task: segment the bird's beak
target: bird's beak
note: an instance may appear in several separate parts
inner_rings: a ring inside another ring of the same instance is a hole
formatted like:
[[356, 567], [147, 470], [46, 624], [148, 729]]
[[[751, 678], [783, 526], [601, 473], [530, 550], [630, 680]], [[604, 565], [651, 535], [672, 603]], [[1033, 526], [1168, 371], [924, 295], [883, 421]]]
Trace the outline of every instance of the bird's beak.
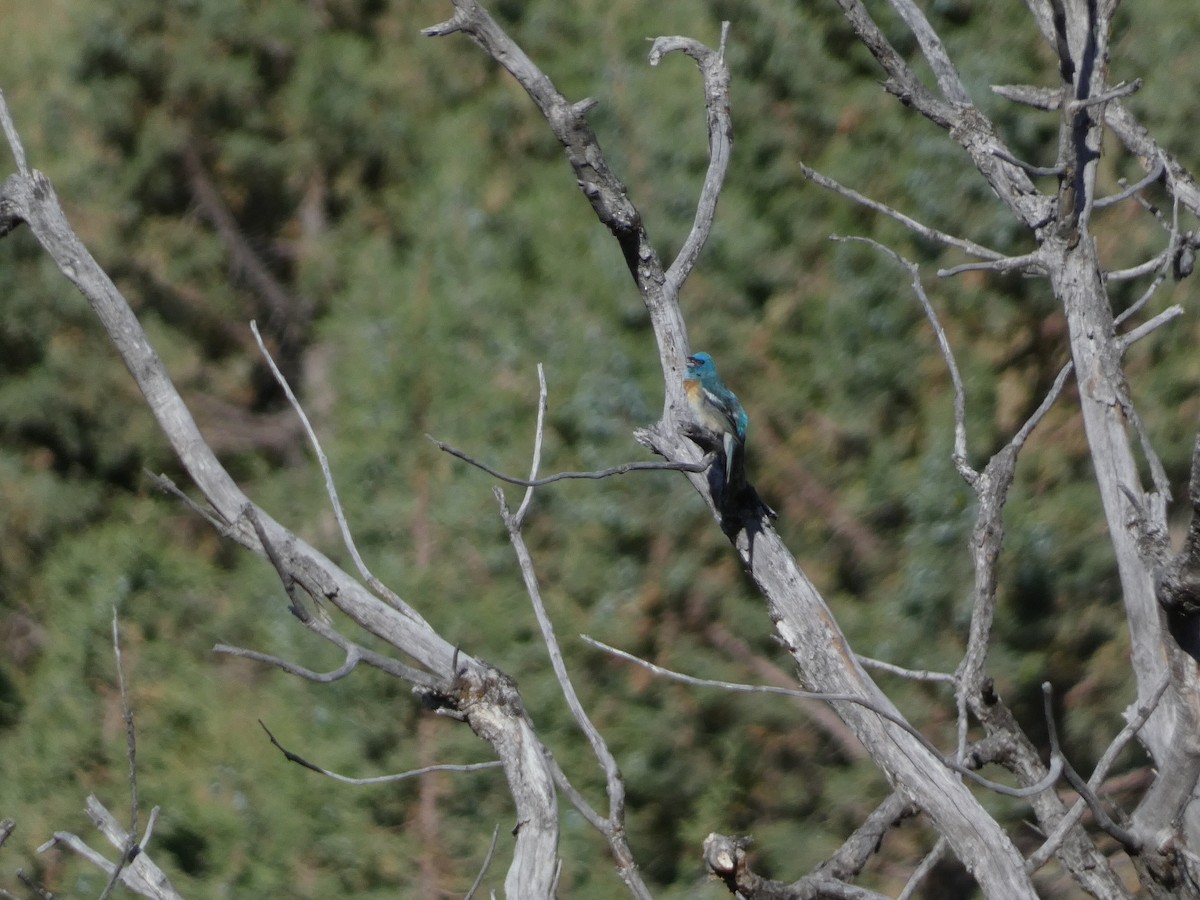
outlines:
[[686, 359], [687, 364], [693, 366], [698, 365], [698, 360], [693, 356], [687, 356]]

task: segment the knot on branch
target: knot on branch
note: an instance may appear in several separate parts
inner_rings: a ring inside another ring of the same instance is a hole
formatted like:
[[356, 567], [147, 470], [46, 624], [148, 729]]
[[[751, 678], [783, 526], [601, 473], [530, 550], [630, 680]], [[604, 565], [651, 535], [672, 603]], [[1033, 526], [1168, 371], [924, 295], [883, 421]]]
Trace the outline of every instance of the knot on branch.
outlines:
[[0, 238], [4, 237], [17, 227], [25, 222], [23, 207], [18, 198], [22, 180], [18, 174], [8, 176], [0, 190]]
[[[752, 872], [747, 865], [747, 848], [753, 840], [748, 836], [731, 837], [712, 833], [704, 841], [704, 857], [706, 865], [711, 873], [723, 881], [731, 892], [740, 896], [760, 898], [760, 900], [793, 900], [801, 896], [835, 896], [830, 892], [816, 890], [810, 891], [784, 882], [767, 879]], [[820, 879], [820, 884], [823, 888], [829, 884], [828, 879]]]
[[473, 713], [482, 710], [508, 717], [523, 717], [524, 711], [516, 681], [496, 668], [483, 663], [477, 663], [456, 669], [454, 680], [449, 689], [436, 695], [437, 705], [441, 708], [461, 715], [474, 722]]
[[710, 833], [703, 843], [704, 861], [710, 872], [725, 882], [732, 892], [739, 890], [738, 875], [746, 872], [747, 847], [753, 842], [750, 836], [739, 836], [735, 837]]

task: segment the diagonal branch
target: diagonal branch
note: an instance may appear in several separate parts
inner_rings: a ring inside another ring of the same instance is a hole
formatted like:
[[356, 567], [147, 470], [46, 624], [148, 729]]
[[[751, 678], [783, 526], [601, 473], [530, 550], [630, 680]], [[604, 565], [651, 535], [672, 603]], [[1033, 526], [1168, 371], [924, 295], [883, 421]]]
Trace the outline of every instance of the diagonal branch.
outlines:
[[[4, 183], [3, 197], [29, 227], [65, 275], [76, 285], [97, 315], [144, 396], [154, 416], [188, 472], [225, 526], [239, 530], [249, 527], [242, 513], [251, 502], [210, 449], [129, 305], [68, 224], [51, 182], [34, 169], [27, 178], [12, 176]], [[289, 546], [292, 571], [308, 593], [329, 599], [362, 627], [392, 644], [447, 681], [452, 677], [449, 664], [455, 649], [423, 622], [392, 609], [320, 553], [259, 509], [258, 517], [275, 546]], [[254, 535], [246, 534], [248, 541], [259, 544]]]
[[1165, 172], [1165, 164], [1161, 158], [1154, 161], [1154, 164], [1148, 173], [1140, 180], [1133, 184], [1126, 187], [1116, 194], [1097, 199], [1092, 207], [1098, 209], [1117, 204], [1133, 196], [1159, 180]]
[[[747, 510], [718, 511], [704, 477], [689, 473], [689, 479], [713, 509], [763, 597], [782, 642], [799, 665], [806, 684], [827, 695], [858, 698], [871, 708], [852, 702], [835, 702], [833, 707], [868, 748], [893, 786], [902, 787], [926, 810], [961, 860], [971, 867], [986, 893], [1018, 900], [1035, 896], [1012, 841], [963, 785], [926, 746], [878, 710], [900, 715], [857, 661], [820, 593], [800, 568], [758, 504]], [[464, 32], [518, 80], [540, 109], [552, 131], [566, 149], [568, 160], [600, 221], [615, 235], [648, 309], [664, 372], [664, 420], [636, 434], [638, 439], [669, 460], [696, 461], [700, 450], [684, 436], [683, 355], [688, 342], [677, 298], [665, 287], [662, 269], [623, 186], [609, 169], [593, 132], [581, 118], [581, 111], [561, 97], [547, 78], [474, 0], [454, 0], [455, 14], [450, 20], [425, 31], [429, 36]], [[1036, 194], [1023, 173], [1012, 174], [989, 153], [998, 144], [987, 122], [977, 115], [981, 125], [955, 135], [990, 174], [993, 185], [1021, 211], [1024, 221], [1048, 221], [1049, 199]], [[932, 100], [931, 112], [950, 128], [959, 112], [935, 100], [914, 81], [912, 87]]]
[[584, 116], [591, 104], [571, 104], [481, 5], [473, 0], [453, 0], [455, 12], [451, 19], [423, 30], [425, 36], [443, 36], [463, 32], [516, 79], [540, 110], [555, 137], [562, 144], [579, 186], [601, 223], [613, 234], [645, 303], [656, 334], [660, 336], [660, 359], [668, 387], [668, 410], [683, 405], [682, 377], [687, 349], [685, 325], [675, 295], [667, 281], [664, 268], [648, 236], [639, 211], [629, 199], [627, 190], [602, 153], [597, 136]]
[[943, 96], [952, 104], [967, 104], [971, 102], [969, 94], [940, 37], [933, 28], [922, 10], [911, 0], [890, 0], [892, 7], [896, 10], [917, 39], [923, 55], [931, 67]]
[[584, 635], [580, 635], [584, 642], [598, 649], [643, 667], [657, 675], [692, 686], [714, 688], [737, 693], [762, 693], [825, 701], [829, 703], [849, 703], [863, 707], [895, 725], [914, 738], [948, 769], [966, 777], [979, 785], [1004, 796], [1023, 798], [1031, 797], [1052, 787], [1057, 781], [1061, 771], [1061, 760], [1055, 760], [1048, 774], [1036, 784], [1023, 788], [1013, 788], [982, 777], [971, 768], [943, 755], [929, 739], [897, 713], [855, 694], [833, 694], [778, 687], [771, 685], [751, 685], [696, 677], [668, 669]]
[[903, 213], [864, 195], [815, 170], [801, 161], [800, 168], [805, 178], [828, 190], [839, 194], [858, 204], [887, 216], [904, 225], [922, 238], [956, 248], [971, 255], [990, 261], [999, 261], [1005, 258], [1003, 254], [957, 236], [946, 233], [920, 223]]
[[[351, 556], [361, 576], [376, 594], [410, 619], [426, 624], [420, 614], [377, 578], [368, 568], [357, 548], [340, 501], [328, 459], [306, 413], [293, 392], [290, 385], [265, 346], [256, 324], [252, 320], [250, 327], [259, 348], [277, 382], [300, 421], [313, 449], [325, 480], [326, 492], [334, 512], [344, 544]], [[264, 548], [269, 549], [267, 543], [260, 535]]]
[[361, 659], [359, 648], [351, 646], [342, 665], [326, 673], [319, 673], [272, 655], [224, 644], [216, 644], [213, 648], [214, 652], [249, 659], [279, 668], [288, 674], [318, 683], [331, 683], [347, 676], [356, 668]]
[[478, 874], [464, 898], [464, 900], [472, 900], [476, 892], [481, 884], [493, 858], [495, 852], [499, 830], [498, 824], [493, 830], [492, 836], [486, 853]]
[[971, 158], [975, 166], [996, 194], [1027, 227], [1038, 230], [1050, 221], [1052, 214], [1052, 200], [1036, 190], [1026, 173], [1016, 166], [1003, 160], [1002, 155], [1012, 156], [997, 135], [994, 126], [976, 107], [966, 102], [951, 103], [937, 99], [924, 85], [883, 34], [860, 0], [837, 0], [855, 33], [888, 75], [884, 87], [902, 102], [949, 132]]
[[[99, 319], [183, 465], [212, 508], [215, 520], [238, 535], [238, 541], [265, 555], [271, 545], [288, 578], [310, 595], [332, 603], [360, 626], [408, 656], [430, 673], [413, 680], [431, 704], [469, 722], [475, 733], [491, 744], [503, 764], [521, 826], [516, 833], [516, 847], [504, 886], [510, 897], [540, 897], [551, 895], [559, 873], [557, 805], [547, 754], [525, 712], [513, 680], [455, 648], [418, 616], [405, 614], [382, 600], [312, 547], [253, 505], [205, 441], [132, 309], [69, 225], [49, 178], [35, 170], [10, 176], [0, 187], [0, 222], [25, 222], [63, 274], [79, 289]], [[21, 157], [20, 143], [10, 121], [6, 127], [15, 155]], [[9, 116], [0, 94], [0, 122]]]
[[917, 815], [918, 809], [899, 793], [892, 793], [874, 810], [832, 856], [814, 869], [812, 875], [826, 875], [840, 881], [847, 881], [860, 873], [868, 861], [878, 850], [886, 834], [903, 820]]
[[838, 0], [838, 4], [858, 37], [883, 68], [889, 79], [884, 85], [885, 89], [896, 96], [905, 106], [910, 106], [939, 126], [949, 129], [955, 124], [956, 112], [952, 104], [938, 99], [924, 85], [888, 40], [859, 0]]

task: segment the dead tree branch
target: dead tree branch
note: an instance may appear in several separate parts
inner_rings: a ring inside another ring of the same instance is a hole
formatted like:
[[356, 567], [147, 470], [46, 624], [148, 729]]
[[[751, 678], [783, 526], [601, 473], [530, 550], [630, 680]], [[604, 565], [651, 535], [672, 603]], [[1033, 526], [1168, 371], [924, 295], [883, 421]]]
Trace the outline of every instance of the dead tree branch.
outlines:
[[[127, 847], [139, 848], [136, 837], [125, 830], [98, 800], [95, 796], [89, 795], [86, 806], [88, 816], [112, 845], [122, 853], [121, 862], [113, 864], [75, 835], [65, 832], [56, 832], [51, 840], [38, 849], [43, 852], [58, 844], [63, 844], [111, 876], [118, 877], [121, 884], [138, 894], [156, 900], [182, 900], [182, 896], [178, 893], [164, 873], [152, 861], [146, 852], [129, 853]], [[148, 835], [157, 816], [157, 807], [152, 813], [143, 844], [148, 842]]]
[[[557, 857], [558, 827], [553, 781], [546, 757], [510, 678], [451, 646], [408, 604], [388, 604], [250, 502], [210, 449], [128, 303], [72, 230], [49, 180], [42, 172], [20, 168], [0, 186], [0, 209], [9, 221], [25, 223], [66, 277], [80, 290], [106, 331], [186, 470], [211, 506], [213, 517], [242, 543], [264, 556], [272, 546], [285, 586], [296, 584], [312, 597], [334, 604], [357, 624], [411, 658], [429, 674], [412, 680], [433, 704], [468, 722], [476, 733], [491, 744], [503, 763], [521, 827], [517, 830], [516, 848], [505, 884], [509, 897], [551, 897], [559, 868]], [[24, 160], [24, 150], [0, 94], [0, 119], [16, 159]]]
[[[1033, 889], [1011, 840], [934, 753], [896, 722], [901, 716], [858, 663], [819, 592], [800, 569], [758, 503], [743, 510], [717, 510], [723, 527], [765, 600], [782, 642], [799, 666], [804, 684], [816, 693], [857, 698], [857, 702], [834, 703], [834, 708], [869, 750], [888, 779], [925, 810], [990, 896], [1032, 899]], [[563, 147], [579, 183], [601, 222], [615, 235], [650, 314], [665, 378], [664, 420], [638, 433], [638, 439], [669, 460], [696, 461], [699, 449], [685, 436], [682, 377], [687, 338], [677, 300], [623, 185], [612, 172], [595, 137], [578, 111], [476, 2], [456, 0], [453, 18], [424, 32], [429, 35], [466, 34], [516, 78], [537, 105]], [[998, 191], [1019, 197], [1023, 220], [1039, 226], [1049, 220], [1050, 200], [1037, 194], [1024, 174], [993, 157], [992, 150], [1002, 147], [983, 118], [933, 97], [914, 77], [858, 4], [843, 3], [857, 30], [866, 35], [872, 51], [887, 62], [891, 89], [959, 137]], [[706, 501], [714, 504], [705, 479], [692, 473], [689, 478]]]
[[[520, 568], [525, 586], [561, 693], [576, 723], [585, 736], [604, 772], [609, 803], [609, 815], [596, 823], [609, 844], [620, 876], [633, 896], [641, 900], [650, 900], [651, 895], [638, 870], [627, 837], [625, 823], [625, 784], [618, 765], [605, 740], [583, 707], [568, 672], [554, 628], [543, 602], [532, 558], [521, 532], [524, 518], [531, 502], [534, 488], [528, 486], [521, 506], [516, 513], [511, 513], [502, 489], [494, 488], [501, 515]], [[531, 466], [531, 480], [535, 480], [543, 446], [547, 391], [544, 371], [539, 364], [539, 407]]]
[[503, 764], [499, 761], [493, 761], [470, 764], [438, 764], [389, 775], [356, 778], [339, 774], [313, 763], [285, 748], [263, 722], [259, 720], [260, 725], [266, 733], [272, 745], [279, 749], [286, 759], [321, 775], [346, 784], [361, 786], [381, 784], [405, 780], [435, 772], [452, 772], [459, 773], [500, 768]]

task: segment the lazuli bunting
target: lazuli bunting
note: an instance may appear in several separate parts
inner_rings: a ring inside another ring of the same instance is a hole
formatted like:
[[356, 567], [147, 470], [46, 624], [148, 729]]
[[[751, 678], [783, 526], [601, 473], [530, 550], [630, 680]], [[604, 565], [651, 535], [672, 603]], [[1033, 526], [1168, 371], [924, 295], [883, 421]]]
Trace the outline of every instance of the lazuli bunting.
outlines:
[[731, 487], [737, 492], [744, 483], [743, 459], [748, 417], [736, 395], [725, 386], [710, 355], [703, 351], [687, 357], [687, 370], [684, 385], [690, 411], [701, 433], [699, 443], [706, 448], [723, 452], [724, 478], [711, 486], [721, 488], [720, 494], [725, 495]]

